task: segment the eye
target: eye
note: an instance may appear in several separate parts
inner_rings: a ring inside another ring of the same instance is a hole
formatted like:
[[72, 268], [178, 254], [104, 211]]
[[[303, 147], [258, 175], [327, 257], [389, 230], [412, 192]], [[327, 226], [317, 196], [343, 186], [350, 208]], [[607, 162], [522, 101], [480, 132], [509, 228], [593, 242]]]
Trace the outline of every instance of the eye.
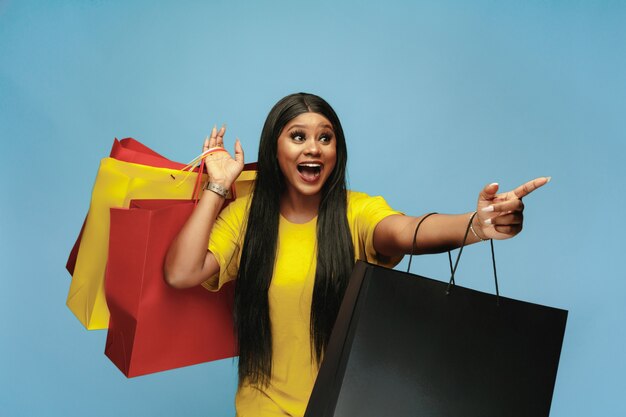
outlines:
[[295, 130], [290, 133], [290, 135], [291, 139], [297, 142], [303, 142], [306, 140], [306, 136], [304, 132], [299, 130]]
[[325, 143], [331, 142], [333, 138], [333, 134], [331, 132], [327, 132], [320, 135], [319, 140], [320, 142]]

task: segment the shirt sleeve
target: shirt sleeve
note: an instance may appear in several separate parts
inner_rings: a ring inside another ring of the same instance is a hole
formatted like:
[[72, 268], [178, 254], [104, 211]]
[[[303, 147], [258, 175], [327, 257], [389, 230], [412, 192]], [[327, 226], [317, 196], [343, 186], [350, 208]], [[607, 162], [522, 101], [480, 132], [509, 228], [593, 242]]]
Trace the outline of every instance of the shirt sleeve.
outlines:
[[373, 197], [363, 193], [353, 192], [349, 192], [348, 205], [348, 219], [352, 233], [356, 259], [391, 268], [395, 266], [402, 260], [403, 256], [391, 257], [385, 256], [375, 251], [373, 242], [375, 229], [379, 222], [385, 218], [392, 215], [403, 215], [403, 213], [392, 209], [382, 197], [378, 196]]
[[249, 198], [242, 198], [234, 201], [221, 211], [215, 223], [211, 232], [208, 246], [208, 250], [214, 255], [219, 265], [219, 273], [213, 276], [201, 284], [210, 291], [217, 291], [227, 282], [235, 280], [238, 272], [242, 245], [244, 234], [245, 218], [248, 207]]

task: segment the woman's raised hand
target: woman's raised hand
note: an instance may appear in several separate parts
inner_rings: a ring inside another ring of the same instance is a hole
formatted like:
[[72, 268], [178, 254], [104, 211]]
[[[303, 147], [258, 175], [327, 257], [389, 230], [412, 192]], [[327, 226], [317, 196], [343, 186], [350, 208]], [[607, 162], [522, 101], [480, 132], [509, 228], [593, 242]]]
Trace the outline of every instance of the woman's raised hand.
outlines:
[[521, 199], [550, 181], [550, 177], [540, 177], [526, 183], [518, 187], [511, 191], [503, 193], [498, 193], [499, 184], [493, 183], [485, 186], [479, 195], [477, 207], [477, 215], [474, 220], [474, 228], [482, 239], [498, 239], [498, 240], [510, 238], [516, 235], [522, 230], [524, 205]]
[[[235, 181], [243, 169], [244, 165], [244, 153], [239, 139], [236, 139], [234, 149], [235, 154], [234, 158], [226, 151], [211, 152], [205, 158], [205, 166], [210, 182], [218, 184], [228, 189]], [[205, 139], [203, 147], [203, 152], [211, 149], [224, 147], [223, 139], [226, 129], [224, 125], [218, 130], [214, 125], [209, 138]]]

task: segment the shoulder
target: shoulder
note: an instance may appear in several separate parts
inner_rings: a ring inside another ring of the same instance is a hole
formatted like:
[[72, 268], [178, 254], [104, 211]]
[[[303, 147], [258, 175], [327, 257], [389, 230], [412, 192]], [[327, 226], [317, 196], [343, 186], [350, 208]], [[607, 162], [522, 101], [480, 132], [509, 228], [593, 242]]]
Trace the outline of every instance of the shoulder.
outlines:
[[347, 195], [347, 200], [348, 210], [352, 210], [356, 212], [363, 210], [370, 206], [375, 206], [380, 205], [387, 206], [386, 202], [382, 196], [371, 196], [365, 193], [356, 191], [348, 190]]
[[362, 192], [351, 190], [347, 190], [347, 198], [349, 203], [352, 201], [357, 201], [361, 199], [367, 198], [371, 197], [367, 194]]
[[348, 207], [359, 207], [368, 203], [377, 197], [373, 197], [365, 193], [356, 191], [348, 190], [347, 193], [347, 203]]
[[401, 214], [401, 213], [391, 208], [382, 196], [371, 196], [365, 193], [354, 191], [348, 191], [347, 200], [347, 213], [349, 218], [358, 218], [370, 220], [376, 222], [387, 216], [394, 214]]
[[227, 205], [222, 209], [218, 217], [218, 221], [224, 221], [230, 223], [234, 223], [239, 224], [243, 223], [247, 215], [249, 209], [251, 198], [251, 194], [237, 198], [233, 201], [229, 201]]
[[251, 201], [252, 194], [249, 194], [244, 196], [236, 198], [235, 200], [229, 202], [228, 206], [225, 208], [229, 208], [231, 210], [239, 212], [244, 212], [248, 210], [250, 201]]

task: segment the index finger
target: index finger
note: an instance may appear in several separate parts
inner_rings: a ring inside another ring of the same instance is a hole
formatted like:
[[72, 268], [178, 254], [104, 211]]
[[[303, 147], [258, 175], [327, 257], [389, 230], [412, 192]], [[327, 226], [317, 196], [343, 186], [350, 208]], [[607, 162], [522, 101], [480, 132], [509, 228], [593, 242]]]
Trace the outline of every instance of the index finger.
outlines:
[[513, 192], [516, 196], [521, 199], [535, 190], [548, 183], [551, 179], [551, 177], [541, 177], [530, 181], [516, 188]]

